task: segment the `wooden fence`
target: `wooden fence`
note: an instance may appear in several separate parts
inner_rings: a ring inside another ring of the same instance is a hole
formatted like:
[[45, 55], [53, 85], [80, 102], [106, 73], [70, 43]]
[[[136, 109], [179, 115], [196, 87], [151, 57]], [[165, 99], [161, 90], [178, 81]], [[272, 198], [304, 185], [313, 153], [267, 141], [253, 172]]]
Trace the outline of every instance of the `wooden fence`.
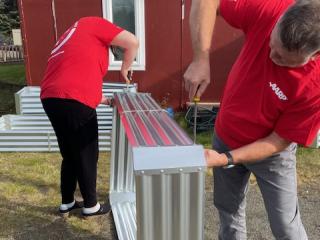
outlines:
[[23, 62], [24, 58], [23, 53], [23, 48], [22, 46], [10, 45], [4, 45], [0, 46], [0, 63], [20, 62]]

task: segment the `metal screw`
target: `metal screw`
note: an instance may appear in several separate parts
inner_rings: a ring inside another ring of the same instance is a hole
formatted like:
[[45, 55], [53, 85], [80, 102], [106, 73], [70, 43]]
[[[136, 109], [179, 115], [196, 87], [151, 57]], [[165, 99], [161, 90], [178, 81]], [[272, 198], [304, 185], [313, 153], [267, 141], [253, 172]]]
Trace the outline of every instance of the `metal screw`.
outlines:
[[144, 171], [141, 171], [141, 174], [144, 174]]
[[161, 173], [164, 173], [164, 170], [160, 170]]

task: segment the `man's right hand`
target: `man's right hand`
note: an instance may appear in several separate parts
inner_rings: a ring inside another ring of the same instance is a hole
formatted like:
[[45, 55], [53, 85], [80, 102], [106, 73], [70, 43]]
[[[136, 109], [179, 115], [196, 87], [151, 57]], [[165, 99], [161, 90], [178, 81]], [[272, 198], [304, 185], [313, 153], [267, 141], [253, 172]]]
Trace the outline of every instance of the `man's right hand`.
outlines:
[[197, 59], [199, 60], [194, 60], [189, 66], [184, 75], [185, 84], [185, 88], [189, 93], [189, 97], [190, 101], [193, 101], [193, 98], [196, 97], [200, 98], [209, 84], [210, 84], [210, 70], [209, 55], [207, 58]]

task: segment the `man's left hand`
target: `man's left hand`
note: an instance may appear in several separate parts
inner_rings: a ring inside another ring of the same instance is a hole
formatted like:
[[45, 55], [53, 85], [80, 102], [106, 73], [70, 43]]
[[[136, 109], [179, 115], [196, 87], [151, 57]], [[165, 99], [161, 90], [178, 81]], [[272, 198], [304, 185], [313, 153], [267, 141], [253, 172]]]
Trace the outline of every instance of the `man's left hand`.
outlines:
[[204, 152], [206, 160], [207, 166], [210, 167], [219, 167], [226, 166], [228, 164], [228, 160], [225, 154], [221, 154], [214, 150], [210, 149], [205, 149]]

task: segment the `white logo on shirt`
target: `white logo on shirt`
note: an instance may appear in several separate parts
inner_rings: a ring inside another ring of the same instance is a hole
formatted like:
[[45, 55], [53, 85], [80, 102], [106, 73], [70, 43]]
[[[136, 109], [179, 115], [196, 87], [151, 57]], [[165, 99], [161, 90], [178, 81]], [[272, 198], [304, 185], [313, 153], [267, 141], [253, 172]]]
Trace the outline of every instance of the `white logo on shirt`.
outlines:
[[59, 51], [62, 47], [72, 36], [76, 30], [78, 23], [77, 21], [72, 27], [73, 28], [70, 28], [64, 33], [65, 37], [63, 35], [55, 45], [55, 47], [52, 51], [51, 53], [51, 57], [47, 60], [49, 61], [53, 58], [59, 55], [64, 53], [64, 51]]
[[283, 93], [277, 85], [277, 84], [270, 82], [269, 83], [269, 84], [272, 89], [273, 90], [280, 100], [284, 100], [284, 101], [288, 100], [287, 96]]

